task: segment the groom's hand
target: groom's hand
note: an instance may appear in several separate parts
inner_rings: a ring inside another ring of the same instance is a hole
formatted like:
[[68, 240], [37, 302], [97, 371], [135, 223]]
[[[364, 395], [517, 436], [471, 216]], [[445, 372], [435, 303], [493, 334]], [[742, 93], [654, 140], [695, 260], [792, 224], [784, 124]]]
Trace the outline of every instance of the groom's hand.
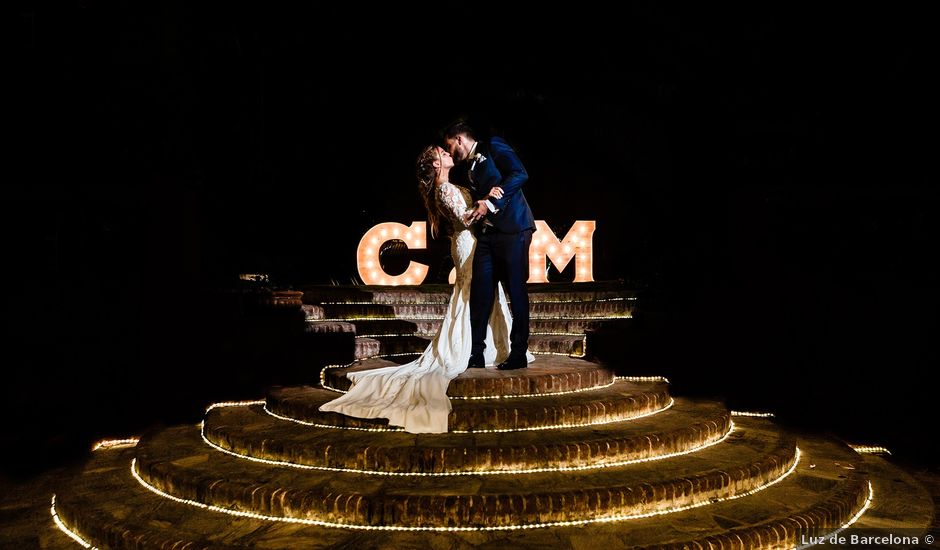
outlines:
[[484, 217], [488, 213], [488, 209], [484, 201], [477, 201], [476, 207], [470, 214], [469, 219], [471, 223], [478, 221]]

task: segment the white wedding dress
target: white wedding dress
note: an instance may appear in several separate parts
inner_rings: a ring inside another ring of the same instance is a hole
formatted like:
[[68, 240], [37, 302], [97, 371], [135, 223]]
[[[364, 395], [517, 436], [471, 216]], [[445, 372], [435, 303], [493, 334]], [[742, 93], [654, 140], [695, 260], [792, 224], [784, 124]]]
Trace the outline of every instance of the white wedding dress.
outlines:
[[[336, 412], [359, 418], [387, 418], [391, 426], [400, 426], [410, 433], [443, 433], [448, 431], [448, 416], [452, 406], [446, 392], [449, 383], [467, 368], [472, 343], [469, 300], [473, 258], [476, 240], [463, 218], [472, 201], [468, 190], [446, 182], [438, 187], [438, 197], [453, 226], [451, 253], [456, 270], [456, 278], [449, 304], [439, 331], [418, 359], [406, 364], [346, 374], [352, 385], [347, 393], [320, 406], [318, 410]], [[512, 320], [507, 299], [501, 284], [497, 284], [497, 296], [488, 325], [484, 358], [487, 365], [494, 365], [506, 359], [510, 350], [509, 336]], [[527, 352], [528, 363], [534, 361], [534, 356]]]

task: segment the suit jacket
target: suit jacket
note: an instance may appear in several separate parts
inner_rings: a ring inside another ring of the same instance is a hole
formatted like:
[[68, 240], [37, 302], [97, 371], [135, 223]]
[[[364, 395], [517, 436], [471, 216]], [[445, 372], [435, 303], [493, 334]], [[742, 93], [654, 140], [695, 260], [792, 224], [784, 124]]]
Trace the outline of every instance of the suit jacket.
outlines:
[[[503, 196], [499, 199], [489, 199], [498, 212], [489, 212], [485, 218], [491, 222], [497, 231], [504, 233], [518, 233], [528, 229], [536, 230], [534, 218], [522, 190], [528, 176], [519, 158], [506, 141], [498, 137], [494, 137], [488, 142], [478, 142], [474, 155], [482, 154], [483, 160], [468, 159], [470, 187], [474, 201], [483, 200], [493, 187], [497, 186], [503, 188]], [[483, 227], [481, 221], [477, 227]]]

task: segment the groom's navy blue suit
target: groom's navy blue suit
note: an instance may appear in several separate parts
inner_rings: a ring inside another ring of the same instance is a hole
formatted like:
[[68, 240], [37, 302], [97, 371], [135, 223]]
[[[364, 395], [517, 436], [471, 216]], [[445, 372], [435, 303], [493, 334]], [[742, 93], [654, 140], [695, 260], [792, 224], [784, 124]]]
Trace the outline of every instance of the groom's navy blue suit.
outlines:
[[528, 251], [535, 225], [534, 219], [522, 190], [528, 176], [519, 158], [510, 146], [502, 138], [494, 137], [488, 142], [478, 142], [468, 162], [469, 184], [475, 201], [484, 199], [493, 187], [502, 187], [503, 197], [489, 200], [497, 211], [488, 213], [475, 227], [477, 241], [473, 262], [470, 302], [472, 345], [471, 363], [482, 360], [488, 321], [495, 301], [497, 282], [501, 282], [510, 299], [513, 322], [510, 336], [511, 352], [507, 362], [512, 366], [525, 367], [529, 333], [529, 310], [526, 283], [528, 279]]

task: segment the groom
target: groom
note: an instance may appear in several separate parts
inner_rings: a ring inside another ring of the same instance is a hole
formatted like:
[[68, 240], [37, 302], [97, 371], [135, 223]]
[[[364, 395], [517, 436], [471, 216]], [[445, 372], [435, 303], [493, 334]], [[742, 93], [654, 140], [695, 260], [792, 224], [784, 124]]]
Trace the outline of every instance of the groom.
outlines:
[[[470, 302], [472, 345], [468, 368], [483, 368], [485, 343], [488, 322], [496, 297], [497, 282], [501, 282], [511, 303], [512, 325], [510, 336], [511, 349], [508, 358], [498, 366], [499, 371], [526, 368], [529, 331], [529, 310], [526, 284], [528, 277], [528, 252], [535, 226], [533, 216], [521, 188], [528, 177], [523, 165], [511, 147], [502, 138], [494, 137], [487, 142], [478, 142], [471, 128], [463, 122], [457, 122], [443, 131], [446, 147], [455, 161], [464, 163], [467, 167], [467, 179], [476, 204], [470, 219], [480, 222], [475, 225], [477, 242], [473, 262]], [[503, 193], [500, 198], [486, 198], [493, 187], [500, 187]]]

